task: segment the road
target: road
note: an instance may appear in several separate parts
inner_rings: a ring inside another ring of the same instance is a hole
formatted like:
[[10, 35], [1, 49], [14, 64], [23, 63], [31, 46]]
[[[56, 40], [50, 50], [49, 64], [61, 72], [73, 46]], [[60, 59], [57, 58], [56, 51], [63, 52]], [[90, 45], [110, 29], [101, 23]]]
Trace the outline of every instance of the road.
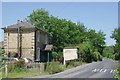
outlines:
[[50, 76], [44, 77], [47, 78], [113, 78], [113, 76], [115, 71], [116, 65], [117, 67], [117, 62], [113, 60], [105, 58], [104, 58], [102, 62], [95, 62], [79, 66], [75, 68], [70, 69], [63, 72], [58, 73]]

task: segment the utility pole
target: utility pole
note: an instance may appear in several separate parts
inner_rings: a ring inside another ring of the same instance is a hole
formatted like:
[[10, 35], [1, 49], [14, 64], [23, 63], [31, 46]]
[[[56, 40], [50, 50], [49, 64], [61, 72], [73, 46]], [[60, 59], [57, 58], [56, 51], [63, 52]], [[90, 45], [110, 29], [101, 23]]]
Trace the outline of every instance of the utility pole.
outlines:
[[18, 25], [21, 21], [22, 22], [23, 21], [18, 20], [17, 25], [18, 31], [18, 53], [21, 59], [22, 53], [22, 34], [21, 29], [21, 25]]
[[6, 26], [7, 34], [7, 59], [5, 67], [6, 72], [5, 70], [6, 74], [6, 78], [8, 78], [8, 57], [9, 49], [8, 51], [9, 47], [9, 42], [8, 44], [9, 38], [9, 33], [7, 28]]
[[18, 37], [18, 50], [17, 48], [18, 55], [20, 52], [20, 42], [19, 31], [19, 25], [18, 25], [20, 21], [20, 20], [17, 21], [17, 25]]

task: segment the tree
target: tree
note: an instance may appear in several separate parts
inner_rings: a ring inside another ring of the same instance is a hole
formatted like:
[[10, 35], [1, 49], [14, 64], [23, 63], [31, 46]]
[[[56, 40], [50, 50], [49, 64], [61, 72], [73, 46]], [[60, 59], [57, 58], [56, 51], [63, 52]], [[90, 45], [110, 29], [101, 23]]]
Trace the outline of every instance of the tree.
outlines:
[[87, 40], [91, 42], [95, 49], [97, 49], [100, 54], [102, 55], [104, 47], [105, 47], [105, 34], [101, 31], [100, 30], [97, 34], [95, 30], [89, 29], [86, 35], [87, 39]]
[[116, 54], [115, 58], [118, 60], [119, 59], [120, 61], [120, 34], [119, 36], [120, 32], [120, 28], [115, 28], [112, 34], [111, 39], [112, 37], [115, 41], [116, 39], [116, 44], [114, 46], [114, 53]]
[[[93, 54], [92, 54], [95, 50], [96, 48], [97, 52], [98, 52], [102, 54], [103, 49], [105, 44], [104, 39], [105, 41], [105, 34], [102, 32], [96, 32], [95, 30], [91, 29], [88, 30], [84, 25], [79, 22], [77, 24], [72, 22], [72, 21], [64, 19], [60, 19], [57, 17], [55, 17], [51, 15], [49, 15], [48, 11], [47, 11], [43, 9], [37, 9], [37, 10], [32, 12], [28, 17], [27, 20], [36, 26], [44, 30], [49, 33], [49, 38], [50, 44], [53, 44], [54, 46], [54, 51], [58, 53], [58, 54], [62, 54], [60, 53], [62, 52], [64, 47], [74, 46], [78, 46], [79, 44], [81, 45], [80, 48], [81, 50], [81, 47], [83, 47], [83, 51], [84, 56], [88, 56], [83, 58], [87, 61], [89, 61], [90, 58], [92, 62], [92, 60]], [[81, 52], [79, 53], [83, 53], [82, 52], [80, 49]]]
[[103, 56], [108, 58], [115, 59], [114, 51], [114, 47], [112, 46], [106, 46], [103, 51]]

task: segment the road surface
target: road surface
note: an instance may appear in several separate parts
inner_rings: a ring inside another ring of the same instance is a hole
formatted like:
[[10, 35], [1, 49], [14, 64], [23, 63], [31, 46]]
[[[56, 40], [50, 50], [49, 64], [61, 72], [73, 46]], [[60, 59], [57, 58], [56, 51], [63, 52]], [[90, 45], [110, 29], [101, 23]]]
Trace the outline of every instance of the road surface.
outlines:
[[82, 65], [75, 68], [70, 69], [63, 72], [62, 72], [52, 75], [44, 77], [45, 78], [113, 78], [114, 73], [117, 65], [117, 62], [113, 60], [105, 58], [104, 58], [102, 62], [95, 62], [88, 64]]

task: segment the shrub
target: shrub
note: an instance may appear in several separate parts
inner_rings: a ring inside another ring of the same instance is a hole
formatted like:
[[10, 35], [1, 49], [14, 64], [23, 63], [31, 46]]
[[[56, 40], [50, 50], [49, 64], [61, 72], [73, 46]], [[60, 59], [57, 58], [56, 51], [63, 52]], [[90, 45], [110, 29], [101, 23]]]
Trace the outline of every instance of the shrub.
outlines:
[[47, 64], [46, 69], [47, 72], [51, 74], [57, 73], [63, 71], [65, 68], [66, 67], [58, 62], [53, 62], [55, 61], [52, 62]]
[[115, 60], [120, 60], [120, 54], [116, 53], [115, 56]]
[[115, 72], [114, 78], [116, 79], [114, 80], [119, 80], [120, 78], [120, 67], [118, 67]]
[[[13, 61], [9, 64], [8, 65], [8, 72], [17, 71], [15, 72], [26, 71], [25, 66], [25, 62], [22, 60], [18, 60], [20, 61]], [[5, 69], [4, 70], [5, 72]]]
[[58, 53], [56, 52], [52, 52], [52, 56], [55, 61], [57, 61], [58, 57]]
[[9, 64], [8, 67], [8, 72], [10, 72], [14, 71], [16, 67], [15, 66], [14, 64]]
[[75, 67], [80, 65], [81, 63], [82, 65], [82, 62], [74, 60], [72, 61], [70, 61], [69, 65], [74, 66]]
[[98, 59], [98, 52], [94, 52], [93, 55], [93, 61], [97, 61]]
[[113, 54], [108, 57], [111, 59], [115, 59], [115, 55]]
[[102, 61], [102, 57], [100, 53], [96, 51], [93, 53], [93, 61], [99, 61], [97, 60]]
[[15, 61], [14, 65], [15, 63], [15, 67], [20, 68], [25, 68], [25, 61], [21, 59], [22, 60], [16, 61]]

